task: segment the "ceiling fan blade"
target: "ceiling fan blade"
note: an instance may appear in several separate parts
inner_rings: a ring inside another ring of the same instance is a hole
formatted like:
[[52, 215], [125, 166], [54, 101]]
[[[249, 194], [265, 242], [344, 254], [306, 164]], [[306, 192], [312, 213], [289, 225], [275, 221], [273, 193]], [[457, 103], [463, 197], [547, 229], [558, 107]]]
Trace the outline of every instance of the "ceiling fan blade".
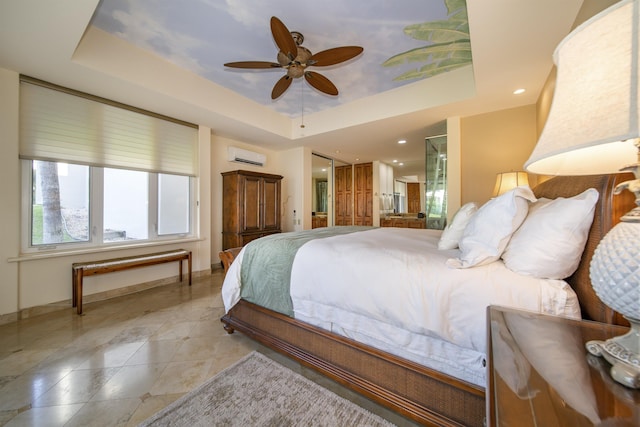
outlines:
[[307, 71], [304, 75], [307, 82], [312, 86], [318, 90], [329, 95], [333, 95], [334, 96], [338, 95], [338, 90], [334, 84], [328, 79], [324, 76], [316, 72], [311, 71]]
[[273, 88], [271, 96], [272, 99], [275, 99], [279, 97], [288, 89], [291, 84], [293, 79], [287, 75], [285, 75], [277, 81]]
[[270, 21], [271, 31], [276, 44], [281, 52], [288, 56], [291, 61], [297, 56], [297, 46], [290, 32], [282, 21], [280, 21], [277, 17], [273, 16]]
[[281, 65], [277, 63], [264, 61], [243, 61], [237, 62], [225, 63], [224, 66], [233, 68], [252, 69], [262, 69], [277, 68], [281, 68]]
[[326, 50], [317, 53], [311, 56], [307, 62], [308, 65], [319, 66], [328, 66], [337, 64], [353, 58], [363, 52], [363, 48], [358, 46], [347, 46], [343, 47], [339, 47]]

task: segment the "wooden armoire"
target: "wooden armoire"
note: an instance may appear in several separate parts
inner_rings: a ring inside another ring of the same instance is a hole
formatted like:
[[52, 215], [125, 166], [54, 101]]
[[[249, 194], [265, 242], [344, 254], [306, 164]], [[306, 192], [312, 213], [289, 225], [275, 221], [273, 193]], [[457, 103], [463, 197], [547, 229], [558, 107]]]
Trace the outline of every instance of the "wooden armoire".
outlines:
[[223, 250], [243, 246], [252, 240], [268, 235], [281, 232], [281, 184], [282, 176], [241, 170], [222, 173], [223, 181], [223, 211], [222, 218]]

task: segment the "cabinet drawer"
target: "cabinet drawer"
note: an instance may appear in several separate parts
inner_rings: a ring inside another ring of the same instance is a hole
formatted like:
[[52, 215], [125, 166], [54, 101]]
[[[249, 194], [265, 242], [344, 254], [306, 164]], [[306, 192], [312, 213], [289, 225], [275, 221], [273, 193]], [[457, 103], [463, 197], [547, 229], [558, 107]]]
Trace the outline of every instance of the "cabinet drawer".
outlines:
[[243, 246], [252, 241], [257, 239], [268, 235], [280, 233], [280, 230], [276, 231], [270, 232], [268, 232], [246, 234], [241, 235], [242, 241], [242, 246]]
[[423, 229], [425, 228], [425, 221], [423, 220], [417, 219], [413, 219], [411, 220], [407, 220], [407, 222], [408, 228]]

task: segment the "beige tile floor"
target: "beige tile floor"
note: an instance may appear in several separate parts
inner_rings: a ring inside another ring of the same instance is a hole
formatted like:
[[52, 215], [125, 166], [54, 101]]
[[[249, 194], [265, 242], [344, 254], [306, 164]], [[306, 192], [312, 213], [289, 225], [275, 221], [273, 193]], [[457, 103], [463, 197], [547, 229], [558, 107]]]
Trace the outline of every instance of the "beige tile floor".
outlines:
[[84, 316], [78, 316], [71, 308], [0, 326], [0, 426], [134, 426], [255, 349], [262, 352], [341, 395], [401, 426], [414, 426], [411, 422], [391, 412], [245, 337], [241, 333], [227, 334], [219, 321], [224, 311], [220, 295], [222, 273], [219, 269], [210, 276], [195, 279], [191, 287], [178, 284], [171, 284], [131, 295], [84, 305]]

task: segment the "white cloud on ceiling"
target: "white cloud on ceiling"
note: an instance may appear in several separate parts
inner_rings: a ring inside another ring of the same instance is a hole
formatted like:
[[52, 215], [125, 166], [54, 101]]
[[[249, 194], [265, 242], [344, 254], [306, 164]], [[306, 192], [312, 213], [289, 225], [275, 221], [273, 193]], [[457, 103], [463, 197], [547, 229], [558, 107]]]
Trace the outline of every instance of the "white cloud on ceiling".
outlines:
[[[310, 1], [274, 0], [200, 0], [187, 3], [168, 0], [145, 1], [127, 0], [101, 1], [94, 18], [93, 24], [141, 48], [152, 51], [167, 60], [289, 116], [300, 116], [303, 101], [305, 114], [318, 111], [395, 88], [411, 82], [394, 82], [393, 78], [407, 70], [402, 67], [384, 68], [381, 64], [391, 56], [424, 44], [405, 35], [402, 31], [406, 25], [447, 18], [444, 0], [369, 0], [365, 2], [337, 0]], [[247, 70], [225, 69], [224, 62], [255, 60], [260, 61], [275, 61], [277, 50], [270, 31], [269, 18], [277, 15], [291, 31], [300, 31], [306, 37], [303, 45], [314, 53], [337, 46], [358, 45], [364, 48], [363, 54], [345, 63], [330, 67], [312, 67], [313, 71], [319, 72], [331, 80], [340, 91], [340, 95], [334, 98], [317, 92], [304, 82], [296, 80], [282, 97], [275, 101], [270, 98], [272, 87], [284, 73], [282, 69], [270, 70]]]

